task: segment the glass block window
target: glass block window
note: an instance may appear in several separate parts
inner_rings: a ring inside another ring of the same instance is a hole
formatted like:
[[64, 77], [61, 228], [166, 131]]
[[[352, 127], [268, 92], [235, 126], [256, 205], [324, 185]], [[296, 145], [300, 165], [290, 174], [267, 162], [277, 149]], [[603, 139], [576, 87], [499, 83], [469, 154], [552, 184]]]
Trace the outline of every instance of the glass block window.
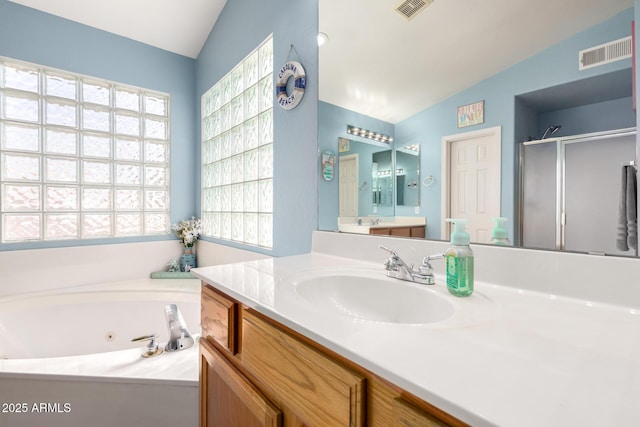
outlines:
[[162, 234], [169, 234], [169, 95], [163, 94], [0, 57], [0, 239], [3, 243], [44, 240], [81, 239]]
[[268, 248], [272, 248], [273, 222], [273, 111], [274, 96], [273, 75], [273, 45], [271, 36], [202, 96], [202, 207], [203, 231], [205, 235]]

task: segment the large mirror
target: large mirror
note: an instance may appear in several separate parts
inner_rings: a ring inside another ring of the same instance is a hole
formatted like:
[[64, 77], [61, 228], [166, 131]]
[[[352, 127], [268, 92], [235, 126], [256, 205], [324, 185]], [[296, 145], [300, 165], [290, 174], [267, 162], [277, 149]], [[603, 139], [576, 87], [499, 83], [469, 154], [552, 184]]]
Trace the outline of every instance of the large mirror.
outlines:
[[[337, 150], [338, 138], [361, 142], [365, 140], [347, 134], [347, 126], [360, 126], [394, 136], [391, 148], [397, 163], [403, 146], [419, 146], [416, 193], [397, 191], [413, 183], [407, 174], [398, 181], [397, 169], [407, 169], [396, 165], [393, 215], [426, 218], [426, 239], [444, 239], [449, 235], [443, 220], [448, 215], [455, 216], [455, 200], [463, 200], [466, 206], [493, 203], [493, 209], [473, 237], [475, 242], [489, 242], [492, 216], [506, 217], [510, 239], [514, 245], [522, 245], [526, 205], [521, 200], [523, 173], [520, 161], [522, 144], [528, 140], [567, 138], [571, 141], [580, 135], [595, 136], [617, 130], [634, 131], [636, 123], [632, 92], [632, 60], [626, 56], [601, 64], [579, 64], [579, 53], [630, 37], [634, 14], [634, 0], [614, 0], [606, 2], [585, 2], [578, 11], [568, 3], [545, 0], [533, 6], [530, 2], [507, 0], [456, 0], [425, 2], [426, 8], [413, 10], [417, 2], [407, 2], [411, 17], [402, 16], [395, 8], [400, 2], [387, 2], [319, 0], [319, 28], [329, 39], [319, 49], [319, 148]], [[486, 186], [483, 194], [472, 191], [480, 183], [456, 182], [455, 158], [474, 152], [488, 152], [483, 146], [459, 143], [484, 138], [490, 129], [495, 133], [498, 152], [491, 166], [497, 170], [496, 181]], [[337, 231], [339, 173], [335, 183], [319, 183], [319, 229]], [[472, 105], [482, 105], [482, 115], [471, 120], [461, 116]], [[592, 248], [558, 248], [591, 253]], [[468, 191], [463, 197], [454, 192], [465, 185]], [[632, 256], [636, 253], [630, 249], [616, 255]], [[562, 125], [554, 133], [549, 132], [551, 125]], [[619, 182], [620, 167], [612, 172]], [[593, 172], [599, 165], [581, 168]], [[596, 226], [589, 220], [581, 221], [589, 226]]]

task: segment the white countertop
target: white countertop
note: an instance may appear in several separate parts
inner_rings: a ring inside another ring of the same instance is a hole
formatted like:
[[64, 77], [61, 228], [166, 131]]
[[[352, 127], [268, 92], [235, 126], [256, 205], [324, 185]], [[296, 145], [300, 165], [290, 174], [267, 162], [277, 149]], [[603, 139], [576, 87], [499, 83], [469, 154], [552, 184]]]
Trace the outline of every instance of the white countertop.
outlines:
[[340, 232], [361, 234], [369, 234], [371, 228], [409, 227], [407, 226], [426, 226], [426, 217], [399, 217], [380, 217], [378, 223], [374, 224], [371, 221], [372, 217], [338, 217], [338, 229]]
[[[363, 321], [346, 316], [324, 312], [299, 296], [295, 289], [296, 278], [312, 271], [350, 268], [386, 276], [382, 265], [313, 252], [304, 255], [193, 269], [196, 275], [241, 302], [325, 346], [473, 426], [640, 426], [640, 314], [634, 309], [522, 290], [476, 281], [474, 294], [467, 298], [457, 298], [448, 294], [443, 277], [436, 275], [437, 284], [429, 289], [450, 298], [457, 312], [453, 317], [442, 322], [425, 325], [408, 325]], [[397, 286], [420, 286], [397, 280]]]

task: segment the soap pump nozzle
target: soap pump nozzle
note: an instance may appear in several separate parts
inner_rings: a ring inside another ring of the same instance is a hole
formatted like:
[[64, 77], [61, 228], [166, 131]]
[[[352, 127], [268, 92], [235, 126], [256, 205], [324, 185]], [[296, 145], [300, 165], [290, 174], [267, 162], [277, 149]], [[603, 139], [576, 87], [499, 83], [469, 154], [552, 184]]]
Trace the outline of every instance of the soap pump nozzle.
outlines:
[[504, 245], [502, 246], [510, 245], [508, 233], [505, 228], [505, 224], [508, 218], [502, 217], [493, 217], [495, 225], [492, 231], [491, 236], [491, 243], [498, 245]]
[[468, 246], [470, 243], [470, 237], [468, 233], [465, 228], [468, 221], [467, 219], [457, 219], [448, 218], [446, 221], [454, 224], [454, 228], [450, 240], [452, 244], [460, 246]]

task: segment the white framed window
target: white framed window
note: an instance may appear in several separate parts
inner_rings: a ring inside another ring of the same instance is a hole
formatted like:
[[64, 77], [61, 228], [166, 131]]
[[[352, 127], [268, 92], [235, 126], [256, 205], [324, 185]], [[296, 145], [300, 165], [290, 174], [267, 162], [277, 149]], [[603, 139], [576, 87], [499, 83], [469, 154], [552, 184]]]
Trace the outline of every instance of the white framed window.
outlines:
[[0, 239], [3, 243], [46, 240], [81, 239], [169, 234], [169, 200], [170, 100], [169, 95], [0, 57]]
[[273, 223], [273, 109], [274, 97], [273, 74], [273, 43], [271, 36], [201, 97], [202, 117], [202, 205], [203, 233], [208, 236], [235, 241], [272, 249]]

